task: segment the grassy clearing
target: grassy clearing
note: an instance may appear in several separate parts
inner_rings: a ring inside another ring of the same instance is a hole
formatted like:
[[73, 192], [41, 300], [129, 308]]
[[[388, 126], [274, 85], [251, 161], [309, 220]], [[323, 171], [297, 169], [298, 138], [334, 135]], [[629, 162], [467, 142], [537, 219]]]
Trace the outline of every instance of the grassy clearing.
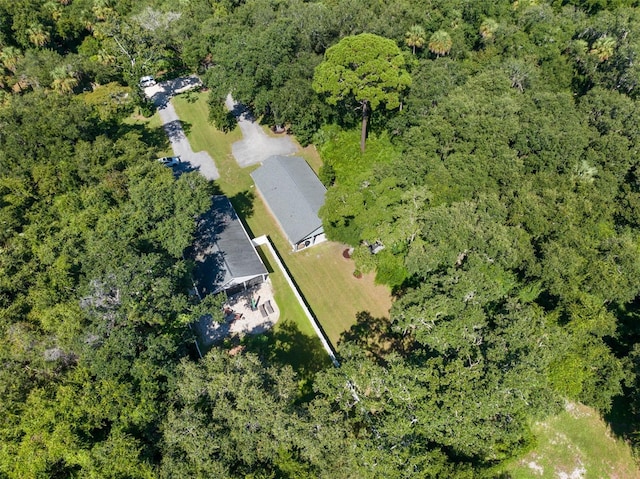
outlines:
[[232, 154], [231, 145], [243, 138], [239, 128], [226, 134], [213, 127], [208, 121], [207, 93], [192, 93], [173, 98], [172, 102], [181, 121], [187, 125], [187, 134], [193, 151], [206, 151], [212, 156], [221, 176], [217, 183], [226, 196], [231, 198], [241, 192], [245, 191], [252, 185], [252, 181], [247, 171], [242, 170], [237, 164]]
[[[388, 288], [374, 284], [373, 275], [368, 275], [359, 279], [353, 276], [353, 262], [342, 257], [343, 245], [328, 242], [297, 253], [292, 252], [290, 247], [283, 238], [279, 238], [278, 250], [283, 260], [301, 291], [305, 299], [333, 345], [337, 345], [343, 332], [349, 329], [356, 321], [356, 314], [361, 311], [367, 311], [374, 317], [388, 317], [391, 301]], [[275, 244], [274, 235], [270, 235]]]
[[611, 478], [620, 479], [634, 479], [640, 477], [640, 471], [629, 446], [612, 435], [606, 424], [594, 410], [583, 405], [569, 403], [565, 411], [556, 416], [534, 426], [534, 433], [538, 440], [538, 446], [523, 458], [510, 466], [507, 473], [514, 479], [538, 479], [542, 478], [593, 479]]
[[127, 118], [123, 120], [123, 123], [129, 125], [139, 125], [144, 126], [150, 129], [155, 129], [162, 127], [161, 119], [157, 111], [149, 118], [145, 117], [138, 112], [140, 111], [136, 111], [131, 115]]
[[[355, 323], [355, 314], [360, 311], [368, 311], [375, 317], [388, 317], [391, 300], [388, 288], [374, 284], [372, 275], [358, 279], [353, 276], [353, 263], [341, 256], [343, 246], [333, 243], [323, 244], [298, 253], [291, 252], [291, 247], [280, 231], [275, 221], [256, 192], [249, 173], [258, 166], [242, 169], [237, 164], [231, 153], [231, 144], [242, 138], [239, 128], [226, 135], [211, 126], [207, 120], [208, 113], [205, 92], [172, 99], [180, 119], [188, 124], [188, 136], [195, 151], [206, 150], [211, 154], [221, 174], [221, 178], [218, 183], [223, 193], [229, 197], [253, 236], [268, 235], [301, 291], [310, 308], [318, 319], [334, 346], [343, 332]], [[314, 147], [307, 147], [299, 152], [317, 172], [321, 164], [320, 158]], [[308, 327], [308, 320], [301, 314], [292, 314], [292, 320], [302, 332]], [[273, 281], [276, 291], [282, 291]], [[288, 305], [289, 300], [281, 298]]]

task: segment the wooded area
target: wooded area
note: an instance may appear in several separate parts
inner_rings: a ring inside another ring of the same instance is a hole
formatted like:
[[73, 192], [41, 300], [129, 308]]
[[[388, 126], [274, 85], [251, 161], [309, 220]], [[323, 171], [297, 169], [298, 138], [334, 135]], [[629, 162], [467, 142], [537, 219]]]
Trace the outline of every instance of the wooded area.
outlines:
[[[427, 478], [509, 477], [504, 465], [534, 447], [533, 423], [560, 411], [567, 400], [587, 404], [608, 419], [614, 432], [638, 448], [640, 403], [640, 7], [636, 0], [392, 0], [183, 0], [0, 0], [0, 478], [72, 477]], [[314, 143], [324, 159], [320, 178], [329, 189], [321, 215], [328, 238], [353, 246], [357, 268], [392, 288], [395, 300], [388, 320], [363, 313], [338, 346], [342, 368], [318, 367], [312, 378], [266, 353], [258, 341], [233, 358], [221, 346], [198, 360], [188, 325], [214, 303], [197, 304], [189, 294], [193, 263], [182, 255], [193, 239], [196, 217], [205, 210], [216, 187], [194, 172], [175, 177], [153, 159], [168, 146], [164, 133], [127, 120], [133, 112], [153, 113], [137, 82], [144, 74], [168, 78], [197, 71], [210, 93], [210, 118], [221, 131], [235, 127], [222, 104], [229, 91], [267, 124], [286, 127], [303, 145]]]

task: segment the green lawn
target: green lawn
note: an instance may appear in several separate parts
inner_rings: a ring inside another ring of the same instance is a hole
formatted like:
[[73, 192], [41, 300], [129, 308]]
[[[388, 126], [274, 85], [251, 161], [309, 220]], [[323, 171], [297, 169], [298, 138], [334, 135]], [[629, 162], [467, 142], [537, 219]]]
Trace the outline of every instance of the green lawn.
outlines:
[[231, 144], [242, 139], [242, 135], [239, 128], [226, 134], [213, 127], [208, 121], [207, 93], [190, 93], [182, 96], [175, 97], [172, 101], [178, 115], [184, 125], [193, 151], [206, 151], [212, 156], [221, 176], [217, 183], [226, 196], [231, 198], [241, 192], [248, 190], [252, 182], [248, 172], [239, 168], [231, 152]]
[[[290, 246], [255, 190], [250, 174], [257, 166], [241, 169], [231, 154], [231, 144], [241, 138], [239, 128], [226, 135], [211, 126], [207, 120], [206, 92], [174, 98], [173, 103], [179, 116], [188, 126], [188, 136], [195, 151], [207, 150], [214, 159], [221, 175], [218, 183], [223, 193], [229, 197], [253, 236], [268, 235], [302, 293], [307, 303], [327, 334], [331, 342], [335, 345], [343, 332], [355, 323], [355, 314], [360, 311], [367, 311], [377, 317], [387, 317], [391, 302], [391, 296], [388, 288], [374, 284], [372, 275], [357, 279], [352, 275], [354, 267], [352, 262], [343, 258], [341, 254], [344, 247], [334, 243], [326, 243], [298, 253], [293, 253]], [[320, 168], [321, 161], [314, 147], [308, 147], [300, 150], [300, 155], [306, 159], [316, 172]], [[309, 325], [306, 317], [293, 313], [291, 317], [302, 332]], [[285, 305], [290, 304], [286, 298], [281, 298]]]
[[258, 251], [269, 272], [269, 277], [272, 283], [274, 291], [275, 299], [280, 309], [280, 317], [277, 325], [288, 322], [295, 323], [300, 333], [310, 336], [315, 336], [314, 330], [311, 324], [307, 319], [299, 303], [293, 294], [283, 274], [279, 269], [275, 268], [275, 262], [267, 248], [262, 246], [257, 248]]
[[614, 437], [606, 424], [594, 410], [583, 405], [570, 403], [566, 410], [544, 422], [536, 424], [533, 429], [538, 441], [537, 447], [523, 458], [511, 465], [507, 471], [513, 479], [552, 479], [561, 478], [600, 479], [604, 478], [631, 479], [640, 477], [640, 470], [633, 457], [630, 447], [622, 441]]
[[311, 167], [318, 176], [320, 168], [322, 165], [322, 161], [318, 151], [317, 150], [314, 145], [310, 145], [304, 148], [299, 152], [299, 156], [303, 157]]

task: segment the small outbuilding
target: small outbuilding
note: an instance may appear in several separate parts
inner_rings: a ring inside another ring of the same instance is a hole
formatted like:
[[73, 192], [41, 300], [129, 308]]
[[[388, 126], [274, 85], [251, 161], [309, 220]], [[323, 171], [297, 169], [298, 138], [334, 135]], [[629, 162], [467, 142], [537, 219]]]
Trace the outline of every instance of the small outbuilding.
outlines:
[[326, 189], [303, 158], [296, 157], [273, 156], [266, 159], [260, 167], [251, 173], [258, 191], [262, 197], [295, 251], [312, 246], [326, 240], [322, 224], [318, 214], [325, 200]]
[[215, 294], [222, 291], [232, 294], [263, 282], [267, 279], [268, 273], [266, 268], [256, 250], [254, 245], [230, 202], [226, 196], [213, 196], [210, 210], [201, 216], [198, 222], [192, 256], [196, 263], [194, 279], [201, 298], [208, 294]]

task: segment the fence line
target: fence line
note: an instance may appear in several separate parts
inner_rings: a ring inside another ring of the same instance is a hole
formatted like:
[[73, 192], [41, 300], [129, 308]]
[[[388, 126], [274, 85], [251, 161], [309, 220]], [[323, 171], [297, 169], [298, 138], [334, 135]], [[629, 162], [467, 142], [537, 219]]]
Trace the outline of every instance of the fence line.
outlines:
[[290, 287], [317, 335], [335, 367], [339, 367], [340, 365], [333, 350], [319, 324], [315, 317], [308, 308], [301, 295], [298, 289], [294, 283], [267, 235], [263, 235], [253, 239], [253, 243], [258, 246], [265, 246], [268, 248]]

